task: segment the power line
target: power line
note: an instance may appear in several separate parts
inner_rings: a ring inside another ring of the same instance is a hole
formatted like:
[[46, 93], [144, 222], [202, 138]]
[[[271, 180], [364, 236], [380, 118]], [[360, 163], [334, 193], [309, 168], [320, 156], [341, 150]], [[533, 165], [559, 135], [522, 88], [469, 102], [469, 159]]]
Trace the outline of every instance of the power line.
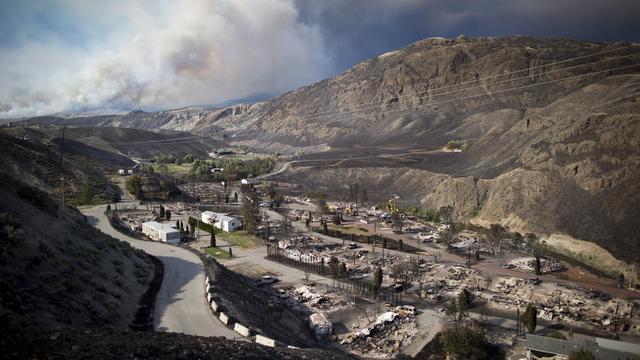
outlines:
[[[394, 99], [396, 100], [401, 98], [423, 94], [427, 96], [419, 96], [414, 99], [421, 99], [432, 96], [441, 96], [466, 91], [471, 89], [480, 88], [484, 86], [493, 86], [526, 79], [536, 76], [540, 76], [552, 73], [570, 70], [600, 63], [624, 59], [628, 57], [640, 55], [640, 52], [612, 58], [599, 60], [588, 63], [576, 65], [564, 68], [551, 70], [534, 74], [522, 76], [517, 78], [504, 80], [492, 83], [464, 88], [442, 93], [430, 94], [432, 92], [461, 85], [462, 83], [449, 85], [412, 94], [399, 95], [387, 100], [380, 100], [367, 103], [360, 103], [357, 107], [347, 110], [335, 109], [317, 113], [312, 113], [292, 114], [292, 116], [300, 117], [308, 120], [334, 116], [362, 111], [379, 107], [389, 100]], [[508, 74], [504, 74], [471, 81], [465, 83], [471, 83], [491, 78], [495, 78], [507, 75]], [[514, 73], [531, 70], [531, 68], [511, 72]], [[372, 105], [374, 106], [363, 107], [361, 105]], [[543, 66], [548, 66], [553, 64], [547, 64]]]
[[191, 141], [196, 140], [202, 138], [199, 136], [190, 136], [186, 137], [174, 138], [169, 139], [155, 140], [141, 141], [119, 142], [111, 142], [109, 143], [113, 145], [130, 144], [141, 144], [162, 143], [168, 143], [176, 141], [187, 141], [187, 140]]
[[640, 62], [635, 64], [613, 68], [567, 77], [559, 79], [556, 79], [534, 84], [530, 84], [506, 89], [491, 91], [481, 94], [474, 95], [458, 98], [451, 99], [404, 108], [387, 110], [365, 115], [356, 115], [356, 117], [366, 118], [367, 117], [381, 114], [415, 109], [463, 100], [486, 96], [533, 87], [545, 85], [581, 77], [620, 70], [640, 66]]
[[[562, 60], [538, 65], [508, 72], [504, 73], [476, 79], [466, 81], [441, 87], [435, 90], [473, 83], [475, 82], [498, 78], [522, 72], [534, 70], [540, 68], [547, 67], [583, 59], [588, 58], [595, 56], [607, 54], [615, 52], [622, 50], [632, 49], [633, 45], [629, 45], [631, 46], [607, 50]], [[395, 86], [429, 84], [429, 82], [418, 82], [420, 83], [402, 84], [393, 85]]]

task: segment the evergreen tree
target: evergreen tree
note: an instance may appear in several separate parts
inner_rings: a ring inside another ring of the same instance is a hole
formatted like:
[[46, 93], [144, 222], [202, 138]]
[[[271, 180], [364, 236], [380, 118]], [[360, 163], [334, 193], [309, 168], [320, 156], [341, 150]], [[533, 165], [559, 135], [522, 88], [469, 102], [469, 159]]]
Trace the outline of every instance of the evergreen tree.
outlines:
[[534, 334], [537, 324], [537, 309], [532, 304], [528, 304], [526, 309], [522, 317], [522, 320], [527, 330], [530, 334]]
[[373, 286], [374, 286], [374, 290], [376, 294], [380, 291], [383, 279], [383, 274], [382, 270], [380, 266], [377, 266], [374, 270], [372, 278]]
[[342, 277], [346, 277], [348, 271], [345, 263], [343, 261], [340, 266], [339, 273], [340, 276]]
[[229, 252], [228, 250], [229, 254], [229, 257], [232, 258], [233, 256], [232, 252], [232, 248], [230, 246], [229, 248]]
[[216, 240], [215, 231], [213, 231], [211, 232], [210, 245], [212, 247], [216, 247]]
[[171, 214], [170, 210], [166, 210], [165, 213], [165, 217], [167, 221], [170, 221], [171, 219]]

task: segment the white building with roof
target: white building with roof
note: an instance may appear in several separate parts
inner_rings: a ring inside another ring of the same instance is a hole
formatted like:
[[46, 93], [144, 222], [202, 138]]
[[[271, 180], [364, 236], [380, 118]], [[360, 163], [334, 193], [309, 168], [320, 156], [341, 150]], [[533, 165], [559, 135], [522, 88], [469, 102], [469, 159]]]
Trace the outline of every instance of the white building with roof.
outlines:
[[165, 224], [154, 221], [142, 223], [142, 232], [153, 240], [176, 244], [180, 243], [180, 232], [173, 226], [169, 224]]
[[205, 223], [210, 224], [224, 231], [229, 232], [239, 229], [242, 225], [239, 219], [235, 217], [226, 214], [209, 211], [204, 211], [201, 216], [201, 220]]

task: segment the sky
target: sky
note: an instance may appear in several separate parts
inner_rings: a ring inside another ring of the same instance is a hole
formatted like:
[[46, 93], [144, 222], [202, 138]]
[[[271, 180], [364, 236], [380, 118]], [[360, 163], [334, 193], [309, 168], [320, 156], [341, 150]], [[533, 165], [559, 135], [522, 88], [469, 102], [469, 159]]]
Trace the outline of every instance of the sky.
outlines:
[[428, 37], [529, 35], [539, 37], [557, 37], [601, 41], [640, 41], [640, 1], [634, 0], [182, 0], [1, 0], [0, 5], [0, 119], [70, 112], [120, 112], [136, 109], [155, 110], [229, 103], [236, 99], [254, 99], [278, 94], [333, 76], [366, 59]]

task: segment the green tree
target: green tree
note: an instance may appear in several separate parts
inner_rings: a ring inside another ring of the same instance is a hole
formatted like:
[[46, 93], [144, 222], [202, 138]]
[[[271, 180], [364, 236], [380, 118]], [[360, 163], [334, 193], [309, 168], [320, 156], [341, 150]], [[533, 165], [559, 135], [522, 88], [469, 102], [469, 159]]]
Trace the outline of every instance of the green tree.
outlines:
[[339, 215], [338, 214], [334, 214], [336, 215], [333, 215], [332, 219], [332, 223], [336, 225], [340, 225], [341, 224], [341, 220]]
[[534, 334], [537, 324], [537, 309], [532, 304], [528, 304], [522, 317], [523, 324], [524, 324], [527, 330], [530, 334]]
[[141, 191], [141, 180], [140, 176], [136, 174], [128, 178], [125, 183], [126, 188], [129, 193], [136, 196], [138, 198], [140, 197]]
[[377, 266], [374, 270], [372, 277], [372, 285], [373, 283], [375, 294], [376, 292], [377, 295], [381, 288], [383, 279], [383, 272], [380, 266]]
[[534, 271], [536, 275], [541, 275], [542, 273], [542, 268], [541, 263], [540, 256], [536, 254], [534, 261]]
[[171, 214], [170, 210], [166, 210], [165, 213], [165, 217], [167, 221], [170, 221], [171, 219]]
[[192, 154], [186, 154], [183, 158], [183, 163], [193, 163], [195, 159], [195, 156]]
[[109, 203], [106, 208], [106, 212], [109, 213], [111, 212], [111, 206]]
[[229, 257], [232, 258], [233, 256], [232, 248], [230, 246], [228, 252], [229, 253]]
[[210, 244], [211, 247], [216, 247], [216, 238], [215, 231], [211, 231]]
[[244, 230], [248, 233], [255, 233], [260, 210], [259, 205], [260, 199], [253, 185], [249, 184], [250, 185], [241, 185], [240, 190], [242, 194], [242, 202], [241, 211], [243, 218], [243, 222]]
[[439, 339], [446, 354], [452, 359], [460, 360], [475, 359], [486, 359], [490, 357], [486, 349], [487, 345], [487, 341], [482, 332], [475, 328], [467, 327], [460, 325], [455, 326], [442, 332]]
[[594, 354], [590, 351], [584, 348], [582, 348], [577, 351], [571, 352], [568, 358], [568, 360], [595, 360], [595, 358]]
[[159, 216], [160, 218], [164, 218], [165, 216], [165, 210], [163, 206], [161, 205], [160, 204]]
[[90, 183], [85, 183], [82, 187], [79, 193], [77, 198], [78, 204], [89, 204], [92, 202], [95, 195], [93, 189], [93, 188]]

